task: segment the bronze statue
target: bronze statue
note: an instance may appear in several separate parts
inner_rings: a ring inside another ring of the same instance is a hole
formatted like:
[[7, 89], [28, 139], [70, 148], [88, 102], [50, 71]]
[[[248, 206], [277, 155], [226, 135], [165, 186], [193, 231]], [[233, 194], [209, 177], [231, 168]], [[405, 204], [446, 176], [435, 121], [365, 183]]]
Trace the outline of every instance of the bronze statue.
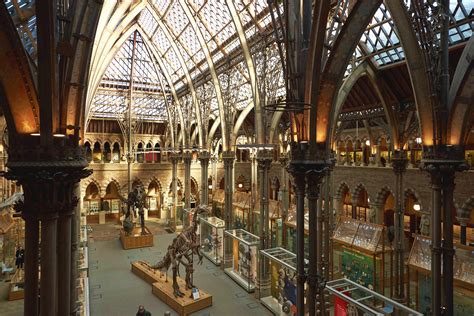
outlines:
[[193, 266], [193, 256], [194, 254], [198, 255], [199, 259], [198, 263], [202, 263], [203, 256], [200, 252], [200, 243], [197, 236], [198, 218], [200, 214], [208, 212], [207, 207], [208, 206], [200, 205], [194, 211], [191, 225], [185, 229], [175, 238], [174, 237], [172, 244], [168, 248], [167, 252], [163, 259], [151, 267], [152, 269], [166, 272], [171, 265], [173, 273], [173, 288], [175, 297], [183, 297], [184, 293], [180, 291], [177, 281], [177, 275], [179, 272], [179, 265], [181, 264], [185, 267], [186, 273], [185, 281], [187, 289], [191, 289], [195, 286], [192, 283], [192, 275], [194, 271]]

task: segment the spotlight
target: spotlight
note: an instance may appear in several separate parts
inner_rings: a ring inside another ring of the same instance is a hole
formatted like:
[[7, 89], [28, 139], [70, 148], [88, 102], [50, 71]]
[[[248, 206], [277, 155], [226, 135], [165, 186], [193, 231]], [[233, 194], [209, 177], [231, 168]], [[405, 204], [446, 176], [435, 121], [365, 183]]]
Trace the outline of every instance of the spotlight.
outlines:
[[416, 203], [413, 205], [413, 209], [416, 211], [420, 211], [421, 209], [421, 208], [420, 204]]

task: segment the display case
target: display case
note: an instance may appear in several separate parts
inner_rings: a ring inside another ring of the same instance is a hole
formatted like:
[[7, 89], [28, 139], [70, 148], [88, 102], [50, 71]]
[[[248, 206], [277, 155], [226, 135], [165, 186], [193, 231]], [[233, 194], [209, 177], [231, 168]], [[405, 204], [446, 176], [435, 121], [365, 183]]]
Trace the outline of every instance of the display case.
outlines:
[[[270, 228], [271, 238], [271, 247], [275, 247], [282, 246], [283, 238], [283, 222], [281, 216], [281, 201], [270, 199], [268, 207], [269, 211]], [[261, 204], [257, 203], [252, 213], [252, 233], [260, 236], [260, 205]]]
[[200, 217], [200, 233], [201, 253], [212, 262], [217, 265], [220, 265], [223, 257], [223, 241], [225, 225], [225, 221], [214, 216], [209, 217]]
[[281, 247], [277, 247], [260, 251], [260, 260], [263, 260], [263, 265], [266, 270], [267, 268], [270, 275], [270, 288], [259, 293], [262, 304], [270, 310], [275, 315], [292, 315], [290, 316], [296, 315], [296, 265], [297, 259], [295, 254]]
[[182, 217], [183, 229], [185, 229], [191, 225], [193, 218], [193, 213], [194, 209], [190, 208], [185, 208], [184, 210], [183, 208]]
[[15, 229], [15, 224], [14, 220], [12, 216], [7, 210], [0, 212], [0, 263], [5, 264], [6, 267], [13, 267], [15, 259], [15, 253], [16, 241], [17, 241]]
[[240, 229], [251, 230], [251, 223], [250, 212], [252, 207], [251, 204], [251, 195], [248, 193], [239, 191], [235, 191], [233, 195], [233, 201], [234, 225], [235, 228]]
[[242, 229], [237, 229], [233, 230], [229, 230], [224, 232], [224, 259], [223, 261], [225, 274], [227, 274], [247, 291], [252, 293], [255, 289], [255, 283], [257, 279], [257, 274], [258, 254], [260, 241], [259, 237], [248, 232]]
[[384, 234], [384, 226], [344, 217], [340, 219], [334, 231], [332, 239], [333, 243], [333, 279], [347, 278], [351, 280], [383, 295], [391, 297], [393, 293], [391, 283], [393, 273], [392, 268], [392, 249], [385, 245]]
[[[183, 221], [184, 203], [180, 202], [178, 202], [174, 211], [172, 214], [172, 217], [169, 222], [170, 226], [170, 227], [174, 232], [178, 232], [182, 231], [183, 227]], [[171, 209], [173, 209], [173, 205], [170, 205]]]
[[[413, 245], [408, 258], [408, 266], [410, 278], [410, 282], [408, 294], [410, 306], [426, 315], [431, 313], [431, 239], [425, 236], [415, 235]], [[453, 292], [454, 310], [454, 315], [474, 315], [474, 248], [465, 245], [457, 244], [455, 247], [455, 253], [453, 265], [454, 275], [454, 288]]]

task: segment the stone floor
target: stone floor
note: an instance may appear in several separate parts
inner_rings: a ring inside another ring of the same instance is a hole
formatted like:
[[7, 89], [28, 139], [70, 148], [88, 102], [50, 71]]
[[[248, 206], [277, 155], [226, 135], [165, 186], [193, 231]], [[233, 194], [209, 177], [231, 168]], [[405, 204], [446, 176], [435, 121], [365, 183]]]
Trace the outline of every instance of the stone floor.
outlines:
[[[118, 239], [106, 241], [97, 241], [89, 244], [91, 315], [135, 315], [138, 305], [143, 304], [154, 316], [163, 315], [165, 311], [171, 311], [172, 315], [176, 315], [171, 309], [151, 293], [151, 286], [130, 272], [130, 263], [136, 260], [144, 260], [153, 263], [161, 259], [168, 245], [176, 235], [167, 233], [155, 236], [155, 246], [151, 248], [146, 248], [123, 251]], [[197, 266], [194, 276], [194, 283], [204, 290], [213, 295], [213, 306], [193, 314], [202, 316], [207, 315], [272, 315], [269, 311], [263, 307], [253, 295], [246, 292], [231, 279], [220, 269], [204, 258], [203, 264]]]

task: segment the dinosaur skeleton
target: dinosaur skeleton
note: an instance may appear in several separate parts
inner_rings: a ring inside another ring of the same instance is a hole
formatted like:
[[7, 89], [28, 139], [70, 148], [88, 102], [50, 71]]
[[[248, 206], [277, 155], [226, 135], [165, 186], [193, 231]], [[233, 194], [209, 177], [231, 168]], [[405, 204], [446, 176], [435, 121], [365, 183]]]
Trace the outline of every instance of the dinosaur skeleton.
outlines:
[[145, 190], [140, 186], [136, 186], [133, 191], [129, 192], [127, 200], [122, 198], [122, 201], [126, 203], [128, 207], [123, 224], [125, 232], [129, 235], [133, 230], [132, 211], [136, 208], [138, 209], [138, 213], [140, 217], [141, 232], [142, 236], [146, 234], [145, 228], [144, 217], [144, 209], [146, 197]]
[[198, 255], [199, 259], [198, 263], [202, 263], [203, 256], [200, 252], [200, 245], [197, 234], [198, 220], [199, 214], [206, 213], [208, 212], [207, 207], [203, 205], [199, 205], [193, 213], [193, 219], [191, 225], [185, 229], [175, 238], [174, 237], [172, 244], [168, 248], [167, 252], [163, 259], [154, 265], [150, 266], [150, 268], [163, 272], [167, 272], [170, 266], [172, 267], [173, 275], [173, 288], [175, 297], [183, 297], [184, 293], [180, 291], [177, 281], [177, 276], [179, 272], [179, 267], [181, 263], [185, 268], [186, 274], [185, 280], [187, 289], [195, 288], [192, 282], [192, 275], [194, 271], [193, 266], [193, 256], [194, 254]]

